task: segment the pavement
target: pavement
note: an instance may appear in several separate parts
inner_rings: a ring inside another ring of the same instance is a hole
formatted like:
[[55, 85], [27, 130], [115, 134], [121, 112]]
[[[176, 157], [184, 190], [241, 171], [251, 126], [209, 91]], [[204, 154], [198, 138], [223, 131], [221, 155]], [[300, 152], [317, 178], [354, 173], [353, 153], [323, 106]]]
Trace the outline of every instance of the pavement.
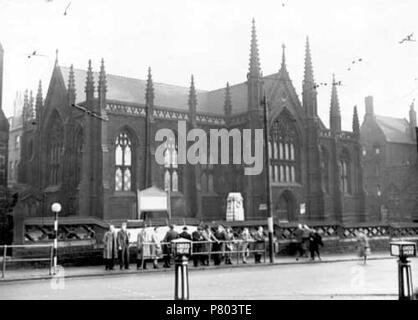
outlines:
[[[205, 270], [190, 268], [189, 276], [190, 300], [194, 299], [214, 301], [219, 300], [256, 300], [260, 299], [273, 300], [364, 300], [397, 300], [398, 289], [397, 266], [396, 259], [385, 257], [381, 258], [375, 255], [364, 266], [359, 260], [352, 257], [339, 257], [338, 261], [328, 257], [322, 262], [307, 263], [279, 261], [275, 264], [250, 265], [245, 267], [210, 267]], [[147, 299], [174, 300], [174, 270], [166, 271], [129, 272], [99, 273], [97, 268], [90, 268], [93, 276], [86, 276], [86, 269], [78, 275], [74, 272], [81, 269], [70, 268], [63, 278], [54, 278], [47, 280], [5, 281], [0, 283], [0, 300], [33, 300], [86, 300]], [[413, 283], [418, 283], [418, 259], [411, 260]]]
[[[253, 259], [249, 259], [247, 264], [237, 263], [236, 258], [233, 265], [228, 265], [222, 264], [219, 266], [205, 266], [193, 267], [191, 261], [189, 265], [191, 270], [221, 269], [248, 268], [265, 266], [284, 265], [318, 264], [344, 262], [351, 261], [363, 261], [359, 257], [353, 254], [336, 254], [332, 255], [323, 255], [320, 260], [311, 261], [309, 258], [302, 258], [297, 261], [295, 257], [275, 257], [274, 263], [270, 264], [267, 256], [265, 264], [262, 258], [262, 264], [254, 264]], [[153, 269], [151, 263], [148, 263], [148, 270], [136, 270], [136, 264], [131, 263], [129, 270], [120, 270], [117, 264], [114, 270], [110, 271], [104, 270], [104, 266], [82, 266], [58, 267], [58, 275], [65, 278], [75, 278], [96, 277], [113, 276], [129, 274], [138, 274], [157, 273], [172, 272], [173, 268], [163, 268], [161, 263], [158, 269]], [[0, 283], [21, 281], [49, 279], [55, 277], [49, 274], [49, 269], [45, 267], [41, 268], [16, 268], [10, 267], [5, 272], [3, 279], [0, 272]], [[386, 253], [373, 253], [368, 258], [369, 261], [386, 259], [397, 259]]]

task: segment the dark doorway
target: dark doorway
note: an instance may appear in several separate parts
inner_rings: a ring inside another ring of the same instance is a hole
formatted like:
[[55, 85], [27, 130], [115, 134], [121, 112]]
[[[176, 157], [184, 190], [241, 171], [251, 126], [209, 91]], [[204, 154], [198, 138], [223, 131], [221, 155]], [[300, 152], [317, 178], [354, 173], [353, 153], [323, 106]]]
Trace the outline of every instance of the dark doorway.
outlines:
[[280, 196], [278, 200], [277, 209], [277, 216], [279, 220], [284, 220], [291, 221], [295, 220], [294, 216], [295, 206], [294, 202], [294, 198], [291, 192], [286, 190]]

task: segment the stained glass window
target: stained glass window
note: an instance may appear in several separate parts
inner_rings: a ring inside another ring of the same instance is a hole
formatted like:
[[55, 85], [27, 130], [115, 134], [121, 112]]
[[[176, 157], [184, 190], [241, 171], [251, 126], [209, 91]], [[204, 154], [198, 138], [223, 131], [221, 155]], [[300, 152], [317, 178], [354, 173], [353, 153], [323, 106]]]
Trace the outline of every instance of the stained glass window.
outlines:
[[115, 143], [115, 191], [130, 191], [132, 188], [132, 142], [127, 132], [123, 131], [117, 137]]
[[285, 112], [280, 114], [278, 118], [274, 121], [270, 131], [270, 137], [271, 143], [274, 147], [273, 155], [270, 155], [270, 161], [274, 169], [273, 179], [275, 182], [288, 183], [299, 182], [299, 162], [298, 141], [298, 137], [294, 122], [288, 114]]

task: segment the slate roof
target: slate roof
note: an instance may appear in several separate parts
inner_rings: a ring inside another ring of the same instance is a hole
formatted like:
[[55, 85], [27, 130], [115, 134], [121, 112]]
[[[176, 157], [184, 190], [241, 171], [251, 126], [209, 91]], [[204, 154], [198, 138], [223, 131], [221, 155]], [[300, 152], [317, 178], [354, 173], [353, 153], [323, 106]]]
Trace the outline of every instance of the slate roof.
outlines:
[[[145, 96], [146, 80], [137, 79], [109, 74], [106, 75], [107, 85], [107, 99], [126, 103], [145, 104]], [[189, 87], [184, 87], [153, 82], [155, 99], [154, 104], [158, 107], [164, 107], [184, 110], [188, 110], [188, 103]], [[76, 92], [76, 102], [79, 103], [85, 101], [85, 93], [86, 71], [79, 69], [74, 69], [74, 73]], [[210, 112], [206, 106], [207, 91], [197, 89], [198, 106], [196, 110]], [[66, 86], [68, 85], [68, 78], [70, 69], [66, 67], [60, 67]], [[93, 72], [96, 89], [97, 91], [98, 72]]]
[[400, 143], [411, 144], [415, 144], [412, 138], [409, 122], [405, 119], [396, 118], [376, 115], [375, 118], [378, 125], [383, 132], [388, 142]]
[[[145, 96], [146, 80], [132, 78], [109, 74], [106, 75], [107, 85], [107, 99], [126, 103], [145, 104]], [[166, 84], [154, 82], [154, 94], [155, 98], [154, 102], [155, 106], [169, 108], [184, 110], [188, 110], [188, 103], [189, 87]], [[196, 89], [198, 102], [197, 111], [203, 113], [207, 113], [220, 115], [224, 115], [225, 87], [211, 91]], [[230, 86], [231, 99], [232, 103], [232, 114], [236, 114], [246, 112], [248, 108], [248, 101], [247, 84], [244, 82]], [[85, 92], [86, 70], [74, 69], [74, 73], [76, 92], [76, 102], [79, 103], [85, 101]], [[271, 91], [275, 81], [271, 79], [278, 77], [277, 73], [263, 78], [264, 84], [264, 88], [267, 94]], [[71, 68], [59, 66], [66, 86], [68, 85], [69, 69]], [[95, 84], [97, 87], [98, 72], [93, 72]]]

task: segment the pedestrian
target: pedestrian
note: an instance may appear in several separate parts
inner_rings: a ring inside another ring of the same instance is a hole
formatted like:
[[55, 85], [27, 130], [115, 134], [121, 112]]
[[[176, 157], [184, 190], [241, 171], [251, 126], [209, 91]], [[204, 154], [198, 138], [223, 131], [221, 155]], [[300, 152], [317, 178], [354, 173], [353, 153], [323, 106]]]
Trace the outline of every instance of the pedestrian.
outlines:
[[110, 224], [108, 232], [107, 230], [105, 234], [104, 233], [103, 242], [104, 247], [103, 250], [103, 256], [105, 263], [105, 270], [113, 270], [114, 268], [114, 262], [117, 257], [117, 238], [115, 232], [114, 226]]
[[144, 243], [144, 235], [145, 237], [144, 231], [146, 226], [144, 226], [144, 228], [138, 232], [137, 239], [137, 270], [141, 269], [143, 267], [144, 255], [144, 247], [143, 249]]
[[233, 233], [232, 228], [228, 227], [226, 230], [225, 235], [225, 252], [226, 250], [225, 257], [225, 264], [232, 265], [232, 253], [230, 252], [234, 251], [234, 244], [235, 238]]
[[305, 224], [303, 225], [302, 242], [302, 246], [305, 258], [308, 258], [309, 240], [310, 236], [312, 230]]
[[296, 261], [300, 260], [298, 259], [304, 256], [305, 252], [304, 246], [303, 243], [304, 239], [303, 238], [304, 233], [303, 226], [300, 224], [298, 224], [297, 228], [294, 233], [294, 234], [296, 241], [296, 248], [297, 254]]
[[170, 225], [168, 230], [163, 240], [164, 246], [163, 245], [164, 263], [164, 268], [170, 268], [171, 264], [171, 256], [172, 254], [171, 241], [176, 239], [179, 238], [179, 234], [174, 230], [174, 225]]
[[217, 241], [217, 240], [213, 234], [211, 229], [210, 226], [206, 225], [205, 226], [202, 232], [202, 235], [204, 239], [204, 243], [202, 246], [202, 255], [203, 265], [209, 266], [210, 258], [211, 260], [211, 253], [210, 255], [211, 249], [211, 243]]
[[368, 238], [365, 233], [361, 231], [358, 231], [356, 232], [357, 236], [356, 241], [357, 239], [357, 245], [358, 253], [360, 258], [363, 258], [363, 264], [366, 264], [367, 258], [367, 257], [371, 252]]
[[253, 240], [248, 228], [244, 228], [239, 238], [240, 238], [241, 242], [240, 243], [240, 251], [242, 254], [242, 260], [244, 264], [246, 264], [249, 251], [249, 242], [251, 242]]
[[185, 227], [184, 225], [183, 230], [179, 235], [180, 238], [183, 238], [188, 240], [192, 240], [192, 238], [189, 232], [188, 233], [188, 229], [186, 225]]
[[119, 259], [120, 269], [124, 269], [122, 268], [129, 269], [129, 233], [127, 230], [127, 224], [123, 222], [121, 228], [117, 234], [117, 242]]
[[224, 252], [225, 231], [223, 226], [222, 225], [218, 225], [217, 229], [213, 236], [216, 240], [213, 244], [212, 248], [214, 263], [215, 265], [219, 265], [221, 264]]
[[158, 270], [158, 261], [159, 253], [161, 249], [161, 244], [159, 240], [156, 232], [156, 228], [144, 228], [142, 232], [143, 233], [141, 237], [142, 242], [143, 258], [143, 269], [147, 269], [147, 262], [151, 260], [153, 263], [153, 268]]
[[316, 230], [312, 230], [312, 231], [309, 238], [309, 247], [311, 258], [311, 260], [315, 260], [315, 254], [317, 255], [319, 260], [321, 260], [320, 256], [319, 247], [319, 246], [323, 247], [322, 236]]
[[265, 244], [264, 231], [262, 226], [259, 226], [257, 231], [254, 235], [255, 247], [254, 246], [255, 263], [261, 263], [261, 258], [262, 254], [265, 250]]
[[193, 263], [194, 267], [198, 267], [199, 261], [200, 261], [202, 265], [205, 265], [205, 262], [204, 255], [200, 254], [203, 252], [204, 246], [202, 243], [205, 239], [203, 235], [203, 228], [199, 225], [196, 230], [192, 233], [192, 242], [193, 240], [192, 249], [192, 253]]

